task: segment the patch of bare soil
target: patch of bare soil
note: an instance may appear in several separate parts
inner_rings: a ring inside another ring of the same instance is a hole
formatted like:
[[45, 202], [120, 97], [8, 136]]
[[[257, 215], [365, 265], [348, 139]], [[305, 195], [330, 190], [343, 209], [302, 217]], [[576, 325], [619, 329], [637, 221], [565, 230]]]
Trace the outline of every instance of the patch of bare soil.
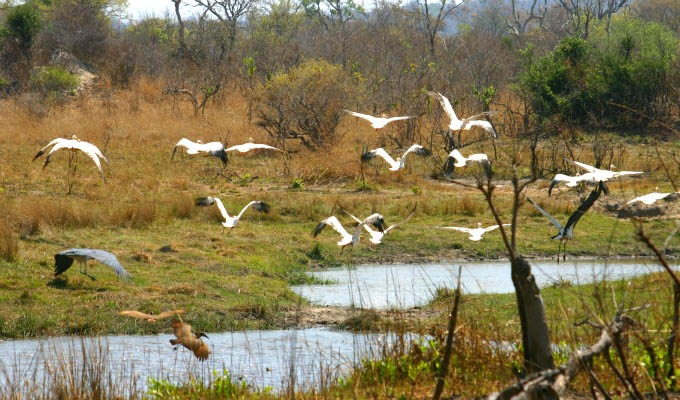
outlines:
[[[332, 327], [345, 328], [356, 322], [357, 319], [369, 320], [384, 325], [389, 325], [397, 323], [407, 326], [416, 324], [420, 321], [427, 319], [436, 317], [439, 312], [429, 309], [424, 309], [417, 307], [405, 310], [379, 310], [343, 307], [330, 307], [313, 306], [296, 310], [291, 310], [285, 313], [284, 318], [284, 325], [289, 328], [305, 328], [315, 326], [328, 326]], [[372, 330], [370, 329], [358, 329], [361, 330]]]

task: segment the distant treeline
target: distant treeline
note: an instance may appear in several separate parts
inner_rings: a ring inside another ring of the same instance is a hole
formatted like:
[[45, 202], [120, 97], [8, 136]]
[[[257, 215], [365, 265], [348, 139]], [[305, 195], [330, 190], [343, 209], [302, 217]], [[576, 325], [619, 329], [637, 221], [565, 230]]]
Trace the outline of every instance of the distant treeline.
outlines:
[[[431, 103], [423, 93], [431, 88], [447, 94], [462, 110], [521, 109], [535, 125], [643, 134], [654, 120], [677, 126], [680, 94], [679, 52], [680, 2], [669, 0], [606, 1], [572, 2], [568, 0], [471, 0], [464, 2], [417, 0], [407, 4], [376, 2], [366, 8], [352, 0], [174, 0], [174, 12], [167, 16], [123, 23], [125, 0], [0, 0], [0, 94], [10, 97], [25, 92], [41, 93], [45, 99], [54, 99], [54, 93], [72, 90], [77, 84], [68, 68], [55, 62], [55, 54], [65, 53], [104, 79], [109, 88], [127, 88], [144, 76], [164, 83], [167, 95], [184, 95], [194, 103], [196, 113], [203, 111], [208, 98], [224, 94], [224, 87], [236, 88], [251, 100], [263, 127], [291, 137], [299, 134], [281, 114], [296, 108], [284, 102], [306, 103], [310, 112], [335, 112], [337, 107], [315, 111], [314, 100], [326, 104], [332, 94], [344, 103], [337, 105], [375, 113], [421, 114], [430, 111]], [[329, 95], [314, 93], [314, 77], [325, 76], [320, 85]]]

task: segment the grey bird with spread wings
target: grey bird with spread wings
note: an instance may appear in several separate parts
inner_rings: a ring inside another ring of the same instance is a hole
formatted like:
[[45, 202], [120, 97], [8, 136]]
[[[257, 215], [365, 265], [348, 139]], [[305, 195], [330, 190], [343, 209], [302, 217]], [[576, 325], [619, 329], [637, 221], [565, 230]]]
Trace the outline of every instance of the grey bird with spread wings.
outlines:
[[564, 255], [563, 259], [566, 259], [566, 241], [572, 239], [575, 226], [581, 218], [593, 205], [600, 196], [604, 189], [604, 184], [600, 183], [579, 206], [575, 212], [571, 215], [563, 227], [553, 216], [536, 204], [534, 201], [527, 197], [527, 200], [557, 228], [558, 232], [551, 239], [556, 240], [560, 240], [560, 244], [558, 248], [558, 263], [562, 243], [564, 243]]
[[88, 142], [78, 139], [76, 135], [72, 135], [72, 139], [57, 138], [51, 141], [45, 146], [34, 156], [33, 161], [34, 161], [43, 155], [47, 149], [53, 146], [49, 152], [44, 162], [43, 169], [50, 163], [52, 155], [56, 152], [62, 149], [72, 150], [71, 152], [81, 151], [87, 155], [95, 164], [98, 169], [103, 180], [107, 182], [103, 172], [100, 159], [105, 161], [108, 165], [108, 160], [97, 147]]
[[87, 261], [93, 259], [113, 269], [116, 274], [121, 278], [126, 279], [132, 277], [123, 267], [115, 256], [111, 253], [103, 250], [82, 248], [72, 248], [55, 254], [55, 277], [61, 274], [70, 268], [74, 261], [78, 261], [81, 266], [80, 272], [95, 281], [95, 277], [87, 273]]

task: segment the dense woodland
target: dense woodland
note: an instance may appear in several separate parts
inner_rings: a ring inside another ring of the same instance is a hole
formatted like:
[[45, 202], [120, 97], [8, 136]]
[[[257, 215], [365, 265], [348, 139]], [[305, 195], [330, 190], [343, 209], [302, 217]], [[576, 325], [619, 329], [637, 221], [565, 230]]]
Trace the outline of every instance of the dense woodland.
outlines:
[[[101, 77], [95, 95], [128, 88], [145, 78], [161, 82], [169, 101], [191, 102], [195, 115], [204, 114], [212, 101], [238, 90], [249, 101], [252, 121], [278, 140], [293, 138], [312, 148], [333, 142], [342, 107], [373, 113], [420, 115], [439, 112], [423, 93], [433, 89], [448, 95], [463, 112], [495, 109], [520, 118], [526, 129], [548, 135], [567, 130], [665, 137], [677, 126], [680, 91], [679, 47], [680, 31], [680, 3], [670, 0], [471, 0], [462, 2], [419, 0], [410, 3], [382, 2], [364, 4], [350, 0], [173, 0], [175, 13], [160, 18], [128, 19], [123, 0], [32, 0], [24, 2], [5, 0], [0, 6], [0, 91], [4, 97], [30, 97], [32, 103], [59, 105], [71, 100], [79, 83], [73, 63]], [[414, 121], [402, 133], [408, 140], [420, 129]], [[65, 53], [72, 62], [63, 63]]]

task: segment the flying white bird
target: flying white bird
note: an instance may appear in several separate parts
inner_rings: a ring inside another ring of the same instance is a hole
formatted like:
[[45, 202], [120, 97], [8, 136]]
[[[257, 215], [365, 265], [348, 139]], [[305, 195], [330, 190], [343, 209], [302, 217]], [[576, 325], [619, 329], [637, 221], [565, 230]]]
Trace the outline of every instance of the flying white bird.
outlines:
[[270, 212], [270, 206], [262, 201], [251, 201], [234, 217], [230, 216], [219, 198], [209, 196], [205, 197], [197, 198], [195, 202], [196, 206], [208, 206], [216, 204], [222, 216], [226, 220], [221, 224], [226, 228], [234, 228], [237, 224], [244, 213], [251, 205], [255, 210], [266, 213]]
[[228, 161], [224, 146], [221, 142], [214, 142], [204, 143], [200, 140], [194, 142], [185, 138], [183, 138], [178, 141], [173, 150], [171, 158], [173, 160], [178, 147], [185, 148], [186, 154], [193, 155], [201, 153], [216, 157], [222, 161], [223, 165], [226, 165]]
[[347, 245], [351, 245], [353, 248], [359, 241], [362, 228], [362, 224], [361, 223], [355, 227], [353, 234], [350, 234], [339, 221], [335, 216], [331, 216], [318, 223], [313, 232], [313, 237], [316, 237], [328, 225], [341, 235], [341, 237], [337, 244], [341, 249], [341, 255]]
[[[482, 228], [482, 224], [478, 223], [478, 228], [454, 227], [443, 227], [440, 229], [452, 230], [461, 232], [469, 234], [469, 240], [474, 241], [480, 241], [485, 233], [492, 231], [499, 228], [499, 225], [495, 225], [484, 228]], [[510, 224], [503, 224], [503, 226], [510, 226]]]
[[496, 138], [497, 134], [490, 122], [486, 120], [477, 119], [483, 116], [493, 115], [491, 112], [484, 112], [476, 114], [462, 120], [459, 120], [451, 104], [447, 98], [440, 93], [435, 91], [428, 91], [427, 94], [432, 97], [436, 98], [439, 102], [444, 112], [446, 113], [450, 120], [449, 127], [450, 131], [469, 130], [474, 127], [478, 127], [489, 133], [492, 137]]
[[343, 211], [358, 223], [362, 224], [364, 229], [369, 233], [370, 237], [369, 239], [371, 243], [376, 245], [381, 244], [383, 237], [387, 234], [392, 230], [398, 227], [409, 220], [416, 212], [416, 208], [415, 206], [411, 213], [403, 220], [398, 223], [391, 225], [382, 231], [372, 229], [368, 224], [364, 224], [362, 220], [343, 209], [341, 210]]
[[87, 142], [79, 140], [76, 135], [72, 135], [72, 139], [57, 138], [53, 140], [44, 147], [34, 156], [33, 160], [35, 160], [44, 154], [49, 147], [53, 146], [46, 158], [43, 167], [43, 169], [50, 163], [52, 155], [59, 150], [64, 149], [72, 150], [70, 152], [75, 152], [79, 150], [86, 154], [89, 158], [93, 160], [99, 171], [103, 180], [106, 181], [101, 165], [100, 159], [104, 160], [108, 165], [108, 160], [97, 147]]
[[643, 172], [629, 171], [613, 171], [595, 168], [595, 167], [576, 161], [568, 160], [577, 166], [583, 169], [592, 174], [593, 178], [592, 179], [596, 181], [606, 182], [608, 180], [622, 176], [643, 174]]
[[123, 267], [115, 256], [111, 253], [103, 250], [82, 248], [72, 248], [55, 254], [55, 277], [61, 274], [70, 268], [74, 261], [78, 261], [81, 267], [80, 273], [81, 273], [96, 281], [95, 277], [87, 273], [87, 260], [94, 259], [112, 268], [119, 277], [125, 279], [129, 279], [130, 275]]
[[[555, 186], [563, 182], [566, 182], [566, 186], [571, 187], [575, 187], [580, 182], [598, 183], [599, 182], [594, 174], [589, 172], [584, 174], [575, 176], [571, 176], [563, 174], [556, 174], [551, 183], [548, 190], [548, 195], [550, 196], [552, 191]], [[608, 192], [605, 185], [605, 193], [609, 193]]]
[[673, 194], [678, 195], [680, 192], [672, 193], [665, 193], [653, 192], [646, 195], [641, 196], [637, 197], [626, 203], [627, 204], [631, 204], [637, 202], [641, 202], [647, 205], [650, 205]]
[[262, 149], [278, 151], [282, 152], [284, 151], [280, 149], [269, 145], [264, 144], [248, 143], [244, 143], [244, 144], [232, 146], [224, 150], [227, 152], [232, 151], [237, 151], [243, 153], [253, 150], [258, 149]]
[[453, 149], [448, 156], [446, 162], [445, 169], [448, 173], [452, 173], [455, 167], [461, 167], [465, 166], [468, 161], [477, 162], [485, 171], [487, 175], [491, 175], [491, 165], [486, 154], [480, 153], [471, 155], [465, 158], [460, 151], [456, 149]]
[[558, 261], [559, 263], [560, 248], [564, 242], [564, 259], [566, 259], [566, 241], [573, 238], [573, 230], [580, 219], [592, 206], [604, 190], [604, 184], [600, 183], [580, 205], [577, 209], [569, 218], [564, 226], [563, 226], [553, 217], [546, 211], [536, 204], [534, 201], [527, 197], [527, 200], [557, 228], [558, 233], [550, 238], [554, 240], [560, 240], [560, 243], [558, 247]]
[[417, 117], [412, 116], [403, 116], [393, 117], [389, 118], [377, 117], [348, 110], [344, 109], [343, 111], [351, 115], [356, 117], [361, 118], [370, 122], [372, 127], [377, 130], [383, 128], [388, 124], [395, 121], [405, 120], [415, 118]]
[[361, 156], [361, 161], [366, 162], [378, 156], [382, 157], [390, 166], [389, 171], [397, 171], [403, 168], [405, 164], [405, 160], [408, 154], [413, 153], [423, 157], [429, 156], [431, 154], [429, 150], [418, 144], [413, 144], [408, 150], [395, 160], [382, 148], [378, 148], [370, 151], [365, 151]]

